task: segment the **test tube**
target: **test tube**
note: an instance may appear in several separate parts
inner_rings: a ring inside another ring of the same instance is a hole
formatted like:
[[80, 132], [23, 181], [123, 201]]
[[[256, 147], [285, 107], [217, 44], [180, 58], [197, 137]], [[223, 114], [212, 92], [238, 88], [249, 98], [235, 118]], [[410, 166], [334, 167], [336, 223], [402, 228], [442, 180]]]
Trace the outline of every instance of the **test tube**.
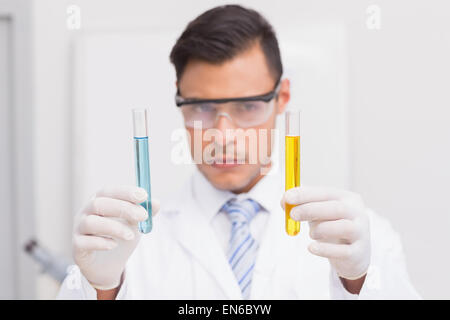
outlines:
[[[286, 191], [292, 188], [300, 186], [300, 110], [292, 110], [286, 112], [285, 117], [285, 191]], [[293, 205], [285, 204], [285, 228], [288, 235], [293, 236], [297, 235], [300, 230], [300, 222], [293, 220], [290, 216], [290, 212], [293, 206]]]
[[150, 176], [149, 151], [148, 148], [148, 134], [147, 109], [133, 109], [133, 122], [134, 136], [135, 158], [136, 182], [138, 186], [146, 190], [148, 196], [147, 200], [141, 203], [148, 213], [148, 217], [145, 221], [139, 222], [139, 231], [142, 233], [149, 233], [152, 229], [152, 212], [151, 199]]

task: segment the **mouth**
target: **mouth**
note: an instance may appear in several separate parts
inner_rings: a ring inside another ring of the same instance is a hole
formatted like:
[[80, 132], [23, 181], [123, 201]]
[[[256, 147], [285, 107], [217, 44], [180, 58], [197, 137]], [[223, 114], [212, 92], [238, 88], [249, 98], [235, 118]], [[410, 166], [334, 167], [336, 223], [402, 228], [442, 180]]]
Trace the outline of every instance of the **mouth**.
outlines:
[[211, 165], [212, 167], [220, 169], [225, 169], [232, 168], [245, 164], [245, 160], [244, 159], [228, 158], [225, 158], [221, 159], [215, 159], [215, 160]]

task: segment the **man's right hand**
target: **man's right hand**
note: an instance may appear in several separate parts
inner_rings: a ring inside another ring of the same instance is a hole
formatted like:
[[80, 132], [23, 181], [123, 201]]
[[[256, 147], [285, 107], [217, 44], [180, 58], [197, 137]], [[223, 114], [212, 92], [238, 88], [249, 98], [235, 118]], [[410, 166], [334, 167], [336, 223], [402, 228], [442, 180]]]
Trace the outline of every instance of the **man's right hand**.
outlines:
[[[137, 245], [141, 236], [138, 227], [138, 222], [146, 220], [147, 212], [140, 204], [148, 198], [145, 189], [133, 186], [112, 186], [107, 187], [96, 193], [86, 206], [75, 218], [73, 237], [73, 245], [74, 259], [82, 273], [92, 286], [98, 290], [108, 290], [120, 287], [121, 279], [127, 260]], [[152, 216], [159, 212], [159, 203], [156, 199], [152, 199]]]

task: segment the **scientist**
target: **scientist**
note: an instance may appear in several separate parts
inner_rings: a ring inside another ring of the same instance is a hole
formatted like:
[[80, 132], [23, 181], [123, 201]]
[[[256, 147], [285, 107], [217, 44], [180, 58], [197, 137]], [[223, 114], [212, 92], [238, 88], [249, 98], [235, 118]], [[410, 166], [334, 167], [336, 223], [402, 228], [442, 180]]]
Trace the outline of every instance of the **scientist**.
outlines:
[[[140, 235], [137, 223], [146, 219], [147, 213], [139, 204], [148, 197], [144, 190], [134, 186], [109, 186], [97, 192], [76, 217], [73, 234], [74, 266], [61, 287], [58, 298], [63, 299], [331, 299], [374, 299], [419, 298], [408, 277], [400, 239], [388, 222], [366, 207], [360, 196], [350, 191], [324, 187], [303, 186], [285, 191], [281, 173], [265, 174], [264, 169], [273, 170], [273, 163], [264, 164], [260, 161], [248, 161], [256, 144], [249, 139], [244, 149], [237, 147], [235, 140], [225, 139], [227, 130], [260, 131], [275, 129], [275, 118], [284, 112], [290, 97], [289, 79], [282, 79], [282, 64], [277, 39], [271, 25], [256, 11], [231, 4], [211, 9], [190, 22], [173, 47], [170, 57], [177, 74], [177, 89], [176, 104], [181, 110], [190, 139], [201, 129], [200, 153], [211, 145], [210, 138], [205, 137], [209, 129], [224, 133], [223, 139], [213, 139], [214, 148], [223, 148], [223, 152], [215, 151], [213, 161], [196, 161], [197, 170], [170, 202], [165, 204], [154, 220], [154, 228], [150, 234]], [[288, 236], [284, 229], [284, 205], [294, 205], [291, 214], [292, 219], [303, 222], [300, 234], [294, 237]], [[272, 141], [256, 135], [258, 148], [266, 148], [271, 155]], [[196, 157], [198, 143], [190, 140], [192, 157]], [[152, 198], [154, 214], [159, 211], [159, 203]]]

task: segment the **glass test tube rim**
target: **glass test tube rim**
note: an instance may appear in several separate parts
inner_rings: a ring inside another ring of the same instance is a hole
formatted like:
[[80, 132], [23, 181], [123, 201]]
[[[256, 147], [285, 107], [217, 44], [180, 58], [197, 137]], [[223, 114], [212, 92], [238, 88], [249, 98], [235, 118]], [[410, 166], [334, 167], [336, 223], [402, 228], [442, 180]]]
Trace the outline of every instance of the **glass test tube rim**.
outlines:
[[134, 108], [132, 109], [133, 121], [133, 134], [134, 138], [148, 138], [148, 109], [146, 108]]
[[[300, 136], [301, 130], [301, 109], [291, 109], [285, 111], [285, 136]], [[292, 127], [290, 120], [294, 120], [294, 124]], [[296, 131], [293, 134], [292, 131]], [[293, 128], [292, 130], [290, 129]]]

